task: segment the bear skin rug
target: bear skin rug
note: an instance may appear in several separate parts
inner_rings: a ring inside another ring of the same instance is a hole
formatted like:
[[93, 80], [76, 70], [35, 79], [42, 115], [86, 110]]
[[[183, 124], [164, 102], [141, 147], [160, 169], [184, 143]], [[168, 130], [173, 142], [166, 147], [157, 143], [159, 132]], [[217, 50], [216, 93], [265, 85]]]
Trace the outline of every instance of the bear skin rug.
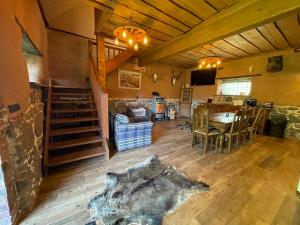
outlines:
[[208, 185], [200, 182], [189, 180], [184, 174], [177, 171], [175, 167], [161, 162], [157, 156], [153, 156], [144, 162], [139, 164], [123, 173], [107, 173], [106, 178], [107, 185], [105, 191], [90, 201], [88, 207], [91, 211], [92, 221], [87, 224], [90, 225], [100, 224], [107, 225], [161, 225], [164, 213], [171, 213], [195, 193], [206, 191], [210, 188]]

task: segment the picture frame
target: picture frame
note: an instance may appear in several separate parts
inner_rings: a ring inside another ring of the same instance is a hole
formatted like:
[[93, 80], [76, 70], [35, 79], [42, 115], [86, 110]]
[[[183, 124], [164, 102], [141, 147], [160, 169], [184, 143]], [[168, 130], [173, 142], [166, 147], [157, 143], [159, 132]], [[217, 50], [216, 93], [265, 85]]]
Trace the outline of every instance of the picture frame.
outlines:
[[127, 89], [131, 89], [140, 90], [141, 88], [141, 72], [124, 70], [119, 69], [118, 72], [118, 88]]

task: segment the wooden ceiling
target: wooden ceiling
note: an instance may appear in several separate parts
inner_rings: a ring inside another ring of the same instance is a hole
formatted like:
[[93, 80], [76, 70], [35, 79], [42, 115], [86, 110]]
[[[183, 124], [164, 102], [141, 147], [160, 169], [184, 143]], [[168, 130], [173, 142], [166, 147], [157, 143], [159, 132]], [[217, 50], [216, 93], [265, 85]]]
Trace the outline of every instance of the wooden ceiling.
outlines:
[[[111, 11], [111, 15], [104, 25], [102, 31], [109, 37], [113, 37], [113, 30], [115, 27], [129, 23], [131, 15], [139, 27], [143, 27], [149, 34], [150, 38], [150, 43], [148, 47], [139, 51], [139, 54], [143, 55], [144, 51], [160, 46], [191, 31], [198, 25], [220, 13], [229, 9], [239, 3], [246, 0], [125, 0], [40, 0], [44, 9], [46, 17], [51, 27], [51, 21], [58, 21], [64, 14], [73, 15], [73, 21], [66, 22], [69, 28], [71, 22], [76, 23], [74, 16], [79, 11], [84, 11], [80, 5], [84, 4], [88, 7]], [[194, 67], [201, 57], [215, 55], [220, 56], [226, 60], [236, 59], [266, 52], [296, 47], [300, 47], [300, 25], [299, 13], [293, 15], [239, 34], [196, 48], [192, 50], [159, 60], [165, 63], [172, 64], [186, 68]], [[84, 20], [89, 26], [92, 22], [87, 20], [91, 17], [77, 15], [78, 20], [81, 20], [80, 26]], [[91, 37], [90, 31], [86, 36]], [[77, 9], [76, 13], [71, 11]], [[80, 35], [85, 35], [82, 31]], [[55, 27], [57, 23], [52, 25]]]
[[226, 60], [238, 59], [239, 58], [246, 57], [263, 53], [293, 48], [300, 47], [300, 25], [299, 14], [294, 14], [296, 15], [289, 16], [275, 22], [264, 25], [250, 30], [203, 46], [187, 52], [183, 53], [161, 60], [164, 62], [182, 66], [188, 68], [197, 66], [199, 59], [208, 56], [219, 56]]

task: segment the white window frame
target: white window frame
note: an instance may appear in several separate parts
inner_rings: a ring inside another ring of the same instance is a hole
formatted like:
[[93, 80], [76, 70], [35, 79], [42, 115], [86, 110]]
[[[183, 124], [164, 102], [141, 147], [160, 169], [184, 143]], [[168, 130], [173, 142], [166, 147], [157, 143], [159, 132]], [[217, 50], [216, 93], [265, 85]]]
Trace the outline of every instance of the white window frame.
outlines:
[[[230, 78], [218, 79], [217, 82], [217, 95], [232, 96], [250, 96], [252, 91], [252, 77], [240, 77], [238, 78]], [[250, 82], [250, 87], [246, 88], [249, 89], [248, 91], [243, 94], [242, 92], [238, 93], [237, 94], [238, 89], [239, 88], [236, 88], [237, 90], [232, 90], [232, 92], [231, 93], [227, 91], [221, 89], [223, 88], [222, 85], [228, 83], [238, 83], [241, 82], [242, 83], [246, 82]], [[249, 90], [249, 93], [246, 93], [248, 92]]]

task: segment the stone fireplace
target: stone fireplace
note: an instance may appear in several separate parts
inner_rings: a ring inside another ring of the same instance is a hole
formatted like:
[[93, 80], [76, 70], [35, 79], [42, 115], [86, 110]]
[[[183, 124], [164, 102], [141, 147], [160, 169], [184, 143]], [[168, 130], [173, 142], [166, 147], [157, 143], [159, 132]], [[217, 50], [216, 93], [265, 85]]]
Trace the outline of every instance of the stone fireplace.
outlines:
[[158, 120], [163, 120], [165, 116], [165, 102], [164, 98], [159, 96], [155, 96], [153, 100], [153, 113], [155, 113], [155, 119]]

